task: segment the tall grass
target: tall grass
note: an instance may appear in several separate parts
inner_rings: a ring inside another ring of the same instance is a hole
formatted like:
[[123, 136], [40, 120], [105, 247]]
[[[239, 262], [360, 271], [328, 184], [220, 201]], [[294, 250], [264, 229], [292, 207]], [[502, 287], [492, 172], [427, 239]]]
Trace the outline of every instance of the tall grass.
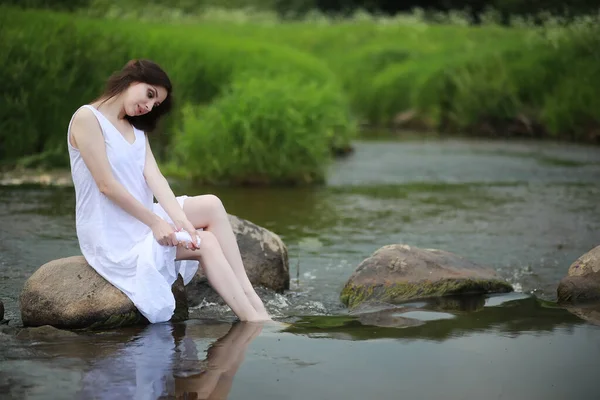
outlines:
[[[76, 107], [92, 99], [100, 90], [104, 79], [131, 57], [152, 57], [167, 69], [174, 81], [179, 106], [152, 140], [161, 158], [174, 173], [196, 164], [199, 153], [212, 158], [194, 178], [209, 181], [319, 181], [327, 159], [320, 146], [347, 147], [355, 131], [353, 120], [377, 127], [394, 127], [400, 116], [408, 111], [430, 129], [478, 134], [481, 123], [503, 127], [512, 120], [527, 120], [543, 128], [537, 135], [578, 140], [595, 139], [600, 125], [600, 62], [600, 17], [592, 16], [567, 23], [549, 18], [543, 26], [533, 25], [525, 19], [514, 19], [512, 27], [498, 26], [498, 16], [491, 11], [481, 26], [470, 27], [467, 15], [459, 13], [424, 17], [422, 13], [385, 17], [358, 12], [350, 19], [331, 18], [318, 13], [307, 14], [302, 20], [286, 21], [266, 8], [252, 11], [225, 11], [209, 7], [185, 9], [184, 5], [199, 3], [174, 0], [178, 7], [168, 9], [160, 2], [91, 0], [91, 7], [72, 15], [0, 8], [0, 80], [6, 83], [0, 103], [0, 158], [13, 160], [26, 155], [44, 154], [48, 163], [65, 162], [64, 143], [68, 119]], [[282, 139], [286, 149], [299, 148], [289, 152], [289, 162], [278, 160], [266, 150]], [[231, 164], [225, 155], [237, 152], [243, 156], [229, 157], [240, 165]], [[240, 152], [250, 142], [253, 147], [251, 152]], [[39, 156], [32, 156], [27, 162], [41, 161]], [[295, 108], [300, 115], [285, 114]], [[305, 149], [306, 143], [314, 143], [315, 148]], [[266, 175], [267, 164], [274, 170]], [[311, 173], [302, 169], [311, 164]]]
[[[152, 23], [81, 18], [73, 19], [71, 15], [51, 13], [43, 11], [21, 11], [4, 7], [0, 14], [1, 54], [0, 81], [6, 83], [0, 103], [0, 137], [5, 144], [0, 150], [0, 159], [8, 161], [28, 155], [34, 155], [24, 159], [31, 165], [41, 162], [68, 166], [64, 149], [68, 120], [77, 107], [89, 101], [99, 94], [108, 75], [119, 68], [130, 58], [152, 58], [166, 69], [174, 82], [176, 102], [182, 105], [208, 105], [240, 75], [283, 76], [294, 75], [298, 85], [309, 84], [334, 87], [336, 80], [334, 73], [315, 57], [290, 47], [244, 39], [202, 27], [196, 27], [192, 33], [185, 27]], [[169, 157], [171, 138], [182, 122], [182, 107], [177, 107], [177, 111], [167, 119], [153, 141], [162, 160], [166, 161]], [[348, 132], [337, 130], [338, 138], [326, 138], [331, 145], [341, 144], [347, 146], [352, 127], [348, 125]], [[341, 108], [338, 113], [347, 112], [347, 108]], [[255, 95], [261, 96], [260, 89]]]
[[173, 163], [179, 167], [171, 173], [210, 183], [226, 182], [239, 184], [292, 183], [305, 183], [322, 182], [329, 157], [329, 149], [334, 141], [339, 140], [340, 134], [353, 135], [352, 119], [347, 112], [346, 100], [337, 87], [331, 84], [320, 84], [306, 81], [294, 75], [269, 76], [252, 74], [239, 76], [226, 91], [207, 107], [188, 105], [184, 111], [183, 125], [176, 135]]
[[465, 20], [458, 15], [442, 24], [428, 24], [417, 18], [358, 19], [332, 22], [326, 25], [316, 25], [309, 22], [287, 23], [279, 27], [232, 25], [234, 30], [250, 32], [255, 39], [287, 44], [316, 55], [338, 74], [349, 97], [353, 113], [367, 124], [382, 127], [394, 126], [396, 117], [410, 110], [430, 129], [453, 132], [483, 133], [478, 128], [483, 124], [496, 125], [500, 131], [513, 121], [526, 121], [540, 128], [537, 132], [506, 132], [506, 134], [527, 134], [573, 140], [597, 140], [600, 127], [600, 94], [593, 89], [600, 83], [600, 16], [583, 17], [567, 24], [557, 19], [548, 19], [543, 26], [532, 25], [523, 19], [516, 19], [512, 27], [499, 26], [492, 15], [487, 24], [475, 27], [465, 25]]

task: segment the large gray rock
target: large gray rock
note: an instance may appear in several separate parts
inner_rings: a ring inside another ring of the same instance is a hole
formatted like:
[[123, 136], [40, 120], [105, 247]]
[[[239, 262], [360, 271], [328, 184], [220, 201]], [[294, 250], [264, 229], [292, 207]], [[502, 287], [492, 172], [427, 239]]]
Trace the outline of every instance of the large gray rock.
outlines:
[[[289, 289], [289, 265], [287, 248], [279, 236], [272, 232], [251, 222], [229, 214], [229, 219], [236, 237], [246, 272], [251, 283], [255, 286], [265, 288], [278, 292]], [[202, 268], [198, 268], [197, 276], [186, 286], [189, 305], [196, 306], [204, 300], [223, 303], [219, 296], [210, 286]]]
[[600, 246], [598, 246], [587, 253], [578, 258], [569, 268], [567, 276], [561, 280], [557, 288], [558, 303], [569, 304], [574, 304], [598, 301], [600, 302]]
[[439, 297], [440, 296], [474, 294], [499, 293], [509, 292], [513, 290], [512, 286], [500, 277], [493, 269], [476, 264], [450, 252], [433, 249], [424, 249], [399, 244], [382, 247], [361, 263], [350, 277], [341, 293], [340, 300], [349, 307], [353, 308], [366, 301], [373, 302], [399, 303], [414, 299]]
[[[20, 304], [23, 326], [36, 326], [49, 325], [54, 327], [75, 329], [84, 328], [105, 328], [148, 323], [135, 307], [129, 298], [98, 274], [85, 260], [83, 256], [75, 256], [52, 261], [41, 266], [26, 282], [20, 297]], [[187, 300], [181, 277], [172, 285], [177, 307], [172, 320], [185, 320], [188, 316]]]

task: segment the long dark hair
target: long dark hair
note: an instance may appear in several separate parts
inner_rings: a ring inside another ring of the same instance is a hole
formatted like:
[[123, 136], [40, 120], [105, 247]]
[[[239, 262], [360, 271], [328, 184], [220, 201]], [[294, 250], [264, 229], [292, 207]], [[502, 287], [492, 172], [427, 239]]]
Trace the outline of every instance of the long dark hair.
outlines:
[[135, 59], [129, 61], [121, 70], [114, 73], [108, 78], [103, 94], [97, 99], [103, 99], [102, 103], [113, 97], [118, 95], [126, 90], [131, 84], [140, 82], [162, 87], [166, 89], [167, 95], [164, 101], [147, 113], [139, 116], [130, 116], [126, 115], [125, 118], [136, 128], [145, 132], [151, 132], [155, 130], [160, 118], [171, 110], [172, 106], [172, 84], [166, 72], [157, 64], [151, 60], [143, 59]]

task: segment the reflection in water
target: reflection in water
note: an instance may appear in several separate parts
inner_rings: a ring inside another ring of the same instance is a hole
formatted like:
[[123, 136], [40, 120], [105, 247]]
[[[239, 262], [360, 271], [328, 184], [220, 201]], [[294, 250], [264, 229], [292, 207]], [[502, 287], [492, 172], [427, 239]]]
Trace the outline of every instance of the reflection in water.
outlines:
[[595, 303], [591, 304], [587, 304], [568, 307], [567, 310], [575, 315], [592, 324], [600, 326], [600, 303]]
[[231, 388], [234, 376], [243, 361], [248, 345], [262, 332], [262, 324], [241, 322], [233, 325], [229, 331], [208, 348], [206, 359], [200, 360], [195, 340], [185, 334], [188, 328], [186, 324], [154, 324], [147, 327], [133, 340], [128, 343], [115, 354], [93, 361], [90, 369], [85, 375], [82, 382], [82, 388], [77, 397], [81, 399], [164, 399], [168, 398], [187, 399], [226, 399]]
[[[536, 333], [551, 332], [559, 328], [570, 331], [576, 326], [584, 324], [583, 320], [567, 310], [532, 296], [513, 294], [492, 296], [486, 300], [487, 296], [481, 296], [482, 301], [474, 297], [466, 302], [466, 306], [458, 303], [456, 299], [449, 303], [458, 306], [454, 311], [447, 304], [439, 303], [416, 302], [399, 305], [391, 305], [388, 309], [381, 307], [370, 310], [366, 307], [348, 316], [307, 316], [300, 318], [291, 326], [283, 330], [286, 332], [310, 336], [317, 333], [320, 337], [354, 340], [365, 340], [383, 338], [392, 338], [404, 340], [420, 340], [425, 339], [442, 342], [454, 338], [470, 335], [476, 332], [491, 332], [499, 336], [514, 337], [530, 332]], [[485, 303], [491, 299], [490, 304], [475, 311], [467, 309], [474, 304]], [[379, 329], [364, 329], [367, 325]], [[436, 304], [443, 304], [444, 308], [437, 308]]]

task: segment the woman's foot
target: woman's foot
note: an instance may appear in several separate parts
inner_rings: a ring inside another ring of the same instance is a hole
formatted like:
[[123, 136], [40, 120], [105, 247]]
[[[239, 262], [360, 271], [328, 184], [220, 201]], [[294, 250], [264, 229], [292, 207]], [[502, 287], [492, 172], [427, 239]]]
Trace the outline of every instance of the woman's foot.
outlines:
[[272, 321], [272, 318], [270, 316], [266, 315], [258, 315], [250, 320], [249, 318], [247, 322], [268, 322]]

